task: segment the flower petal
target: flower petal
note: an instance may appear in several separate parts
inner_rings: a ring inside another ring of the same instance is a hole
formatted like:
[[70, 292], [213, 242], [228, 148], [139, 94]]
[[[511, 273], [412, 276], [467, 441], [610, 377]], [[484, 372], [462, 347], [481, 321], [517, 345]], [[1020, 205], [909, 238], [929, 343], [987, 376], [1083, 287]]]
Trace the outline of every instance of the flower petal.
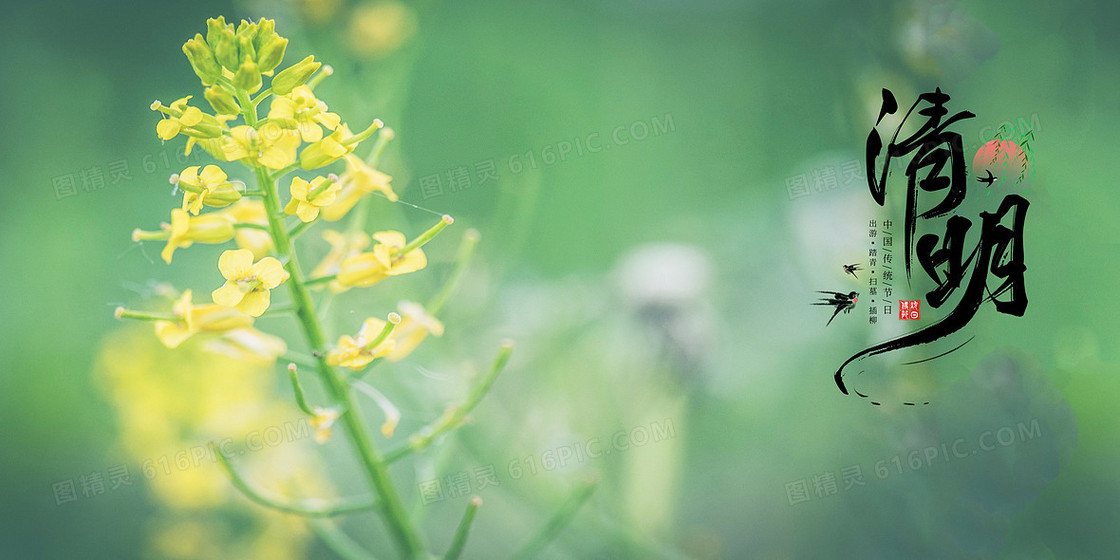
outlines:
[[317, 206], [304, 202], [300, 202], [296, 210], [296, 215], [305, 223], [313, 221], [318, 217], [320, 210]]
[[196, 107], [187, 107], [179, 119], [181, 124], [188, 127], [193, 126], [201, 121], [203, 117], [201, 110]]
[[240, 303], [237, 307], [241, 312], [252, 317], [259, 317], [267, 310], [270, 304], [270, 290], [256, 290], [246, 294]]
[[299, 177], [294, 177], [289, 190], [293, 199], [300, 200], [306, 200], [309, 188], [309, 183], [305, 180]]
[[203, 184], [211, 188], [216, 187], [227, 181], [228, 177], [218, 166], [210, 164], [206, 166], [202, 171], [200, 176]]
[[174, 118], [166, 118], [159, 121], [156, 129], [158, 137], [163, 140], [169, 140], [175, 137], [178, 133], [180, 128], [180, 124], [178, 120]]
[[421, 249], [414, 249], [395, 262], [388, 272], [389, 275], [398, 275], [413, 272], [424, 268], [427, 263], [426, 256]]
[[245, 296], [244, 292], [240, 290], [236, 283], [227, 281], [223, 286], [217, 289], [212, 292], [212, 299], [216, 304], [228, 307], [236, 306], [242, 302]]
[[191, 186], [201, 186], [198, 177], [199, 166], [191, 166], [184, 169], [179, 175], [179, 181], [187, 184]]
[[363, 253], [342, 261], [337, 281], [343, 286], [361, 285], [366, 286], [371, 285], [386, 277], [386, 269], [375, 257], [372, 253]]
[[223, 252], [219, 259], [218, 268], [227, 280], [235, 280], [243, 278], [249, 275], [253, 264], [253, 255], [251, 251], [246, 249], [240, 249], [236, 250], [227, 250]]
[[300, 120], [298, 123], [298, 127], [302, 138], [304, 142], [312, 143], [321, 140], [323, 135], [322, 130], [314, 121]]
[[373, 239], [381, 243], [397, 249], [402, 248], [408, 243], [404, 234], [398, 231], [389, 230], [391, 231], [383, 231], [372, 234]]
[[191, 331], [182, 324], [178, 322], [162, 321], [156, 321], [155, 326], [156, 334], [160, 341], [168, 348], [175, 348], [192, 335]]
[[276, 287], [288, 279], [290, 275], [276, 258], [270, 257], [265, 257], [253, 266], [252, 273], [260, 279], [264, 288], [271, 289]]

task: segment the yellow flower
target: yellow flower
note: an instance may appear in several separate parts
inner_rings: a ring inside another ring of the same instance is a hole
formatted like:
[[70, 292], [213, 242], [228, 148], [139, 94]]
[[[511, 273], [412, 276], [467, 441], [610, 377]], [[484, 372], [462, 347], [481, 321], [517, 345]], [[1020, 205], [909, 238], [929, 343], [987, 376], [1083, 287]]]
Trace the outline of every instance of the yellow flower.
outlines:
[[363, 232], [353, 232], [343, 233], [328, 229], [323, 232], [322, 237], [331, 245], [328, 254], [316, 265], [311, 274], [311, 278], [335, 275], [339, 272], [342, 261], [361, 252], [371, 243], [371, 237]]
[[[171, 113], [157, 123], [157, 134], [161, 140], [170, 140], [179, 134], [183, 129], [195, 126], [203, 120], [204, 113], [196, 107], [188, 106], [188, 101], [194, 96], [187, 96], [173, 102], [167, 109]], [[158, 110], [162, 105], [157, 101], [151, 105], [154, 110]]]
[[225, 284], [212, 292], [213, 302], [228, 307], [235, 307], [241, 312], [253, 317], [260, 317], [270, 306], [270, 290], [280, 285], [290, 276], [277, 259], [267, 257], [253, 263], [253, 253], [247, 249], [226, 250], [219, 258], [218, 268], [226, 279]]
[[194, 334], [201, 332], [223, 332], [235, 329], [243, 329], [250, 326], [254, 320], [233, 309], [213, 304], [207, 304], [196, 306], [191, 303], [192, 291], [187, 289], [173, 305], [173, 314], [179, 319], [175, 321], [155, 321], [155, 329], [157, 336], [163, 344], [169, 348], [175, 348]]
[[333, 203], [340, 189], [338, 183], [324, 177], [316, 177], [309, 183], [300, 177], [294, 177], [290, 187], [291, 199], [284, 209], [287, 214], [295, 214], [304, 222], [310, 222], [317, 218], [322, 207]]
[[428, 315], [421, 304], [408, 301], [401, 301], [398, 306], [402, 319], [390, 335], [390, 339], [396, 342], [394, 350], [385, 358], [390, 361], [400, 361], [406, 357], [430, 334], [438, 337], [443, 335], [444, 325], [434, 317]]
[[183, 209], [188, 209], [193, 215], [198, 215], [204, 204], [214, 207], [224, 207], [240, 199], [241, 195], [228, 180], [227, 175], [217, 165], [208, 165], [199, 173], [200, 166], [192, 166], [185, 169], [177, 177], [179, 185], [184, 191]]
[[324, 443], [330, 438], [332, 426], [339, 417], [338, 411], [332, 408], [313, 407], [315, 415], [311, 417], [310, 422], [315, 431], [314, 439], [318, 443]]
[[169, 232], [168, 243], [160, 254], [167, 263], [171, 263], [174, 249], [190, 247], [194, 242], [215, 244], [229, 241], [234, 235], [233, 218], [227, 215], [211, 214], [191, 217], [187, 211], [182, 209], [172, 209], [171, 214], [171, 224], [162, 226], [164, 230]]
[[309, 145], [303, 149], [299, 156], [301, 166], [307, 170], [319, 168], [330, 164], [336, 161], [353, 150], [358, 142], [346, 142], [354, 136], [346, 124], [340, 124], [331, 134]]
[[406, 246], [406, 239], [403, 233], [396, 231], [383, 231], [372, 234], [372, 238], [379, 243], [371, 251], [348, 258], [342, 262], [337, 280], [340, 286], [370, 286], [389, 276], [401, 275], [423, 269], [427, 263], [426, 256], [419, 247], [403, 255], [399, 253]]
[[233, 119], [236, 115], [220, 115], [216, 116], [205, 113], [196, 107], [187, 105], [192, 96], [187, 96], [172, 103], [170, 107], [165, 107], [158, 100], [152, 103], [151, 108], [166, 114], [157, 124], [157, 135], [163, 140], [170, 140], [180, 133], [189, 136], [185, 150], [185, 155], [190, 155], [194, 144], [198, 142], [208, 144], [221, 138], [226, 121]]
[[[236, 228], [235, 240], [239, 248], [252, 250], [255, 259], [260, 259], [269, 255], [273, 248], [272, 238], [269, 232], [251, 228]], [[262, 200], [247, 198], [243, 198], [222, 212], [232, 217], [238, 223], [251, 223], [265, 226], [269, 225]]]
[[398, 197], [390, 185], [392, 177], [373, 168], [352, 153], [344, 156], [347, 161], [347, 168], [340, 178], [341, 190], [336, 201], [323, 209], [324, 218], [330, 221], [336, 221], [346, 215], [362, 197], [375, 191], [381, 192], [390, 202], [396, 202]]
[[320, 124], [330, 130], [335, 130], [340, 125], [340, 118], [337, 114], [329, 112], [326, 104], [315, 97], [311, 90], [308, 86], [304, 85], [296, 88], [287, 95], [273, 97], [268, 115], [269, 121], [288, 122], [297, 127], [304, 142], [316, 142], [322, 139], [323, 133]]
[[[217, 354], [227, 355], [239, 362], [248, 362], [261, 365], [266, 365], [274, 363], [280, 355], [287, 351], [287, 346], [283, 339], [262, 332], [253, 328], [239, 328], [225, 333], [221, 336], [207, 341], [204, 347], [207, 351]], [[214, 305], [249, 319], [233, 308]]]
[[[354, 337], [347, 335], [340, 337], [336, 347], [328, 352], [327, 361], [329, 365], [346, 367], [355, 370], [361, 369], [375, 359], [387, 355], [393, 351], [396, 343], [390, 339], [381, 339], [381, 334], [387, 327], [387, 322], [377, 318], [368, 318]], [[394, 314], [389, 317], [399, 322], [399, 317]]]
[[276, 123], [266, 123], [259, 131], [250, 126], [243, 125], [232, 128], [229, 135], [223, 139], [222, 149], [224, 157], [227, 161], [242, 160], [251, 165], [259, 164], [274, 170], [282, 169], [296, 162], [296, 151], [301, 143], [299, 133], [293, 130], [286, 130]]

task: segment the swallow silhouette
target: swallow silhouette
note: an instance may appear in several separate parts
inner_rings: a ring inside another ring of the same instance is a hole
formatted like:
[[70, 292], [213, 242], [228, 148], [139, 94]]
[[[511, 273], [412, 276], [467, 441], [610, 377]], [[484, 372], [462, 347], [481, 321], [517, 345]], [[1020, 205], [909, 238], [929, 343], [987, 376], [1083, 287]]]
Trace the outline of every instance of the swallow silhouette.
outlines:
[[998, 178], [994, 176], [990, 170], [986, 170], [987, 177], [980, 178], [982, 177], [977, 177], [978, 182], [985, 183], [990, 188]]
[[858, 293], [854, 291], [845, 294], [837, 292], [827, 291], [818, 291], [818, 293], [829, 294], [831, 297], [821, 298], [820, 302], [815, 302], [811, 305], [825, 305], [834, 306], [835, 310], [833, 314], [826, 325], [830, 325], [831, 321], [842, 311], [846, 314], [850, 312], [855, 306], [857, 299]]
[[853, 277], [859, 279], [855, 272], [861, 270], [860, 266], [858, 264], [842, 265], [845, 272], [852, 275]]

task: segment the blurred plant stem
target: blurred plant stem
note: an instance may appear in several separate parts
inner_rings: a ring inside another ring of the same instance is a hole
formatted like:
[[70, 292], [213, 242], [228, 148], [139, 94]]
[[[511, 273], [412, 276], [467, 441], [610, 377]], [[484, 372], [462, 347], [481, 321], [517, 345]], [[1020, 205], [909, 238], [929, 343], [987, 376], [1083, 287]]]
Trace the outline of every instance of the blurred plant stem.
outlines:
[[586, 482], [574, 491], [560, 508], [538, 532], [517, 552], [511, 556], [511, 560], [525, 560], [536, 558], [541, 550], [548, 544], [565, 528], [585, 502], [589, 499], [596, 487], [596, 482]]
[[315, 504], [286, 503], [279, 499], [268, 496], [252, 487], [231, 462], [229, 458], [216, 443], [210, 442], [210, 448], [235, 487], [251, 500], [261, 505], [278, 511], [311, 517], [328, 517], [369, 511], [378, 507], [377, 503], [371, 500], [359, 501], [344, 501], [332, 506], [326, 506]]
[[506, 341], [503, 345], [486, 376], [477, 384], [473, 388], [465, 401], [459, 405], [450, 407], [434, 422], [410, 437], [408, 445], [394, 450], [387, 453], [384, 459], [386, 463], [391, 463], [412, 453], [425, 449], [436, 439], [445, 433], [459, 426], [487, 392], [508, 361], [513, 348], [512, 342]]
[[461, 554], [478, 508], [482, 504], [482, 500], [478, 496], [474, 496], [469, 502], [467, 508], [452, 540], [452, 543], [444, 557], [444, 560], [457, 560]]

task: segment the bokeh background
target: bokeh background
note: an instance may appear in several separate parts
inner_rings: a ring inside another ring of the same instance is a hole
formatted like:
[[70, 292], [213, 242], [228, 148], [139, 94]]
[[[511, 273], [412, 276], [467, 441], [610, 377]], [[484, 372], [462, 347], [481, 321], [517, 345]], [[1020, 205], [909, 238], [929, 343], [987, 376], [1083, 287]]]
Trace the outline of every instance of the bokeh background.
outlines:
[[[1118, 166], [1112, 139], [1120, 123], [1117, 6], [1083, 2], [600, 1], [483, 3], [309, 0], [299, 2], [9, 3], [0, 19], [0, 178], [0, 262], [5, 263], [0, 388], [0, 558], [331, 558], [322, 540], [338, 530], [384, 559], [394, 554], [372, 513], [311, 527], [299, 518], [264, 512], [235, 493], [210, 460], [177, 467], [176, 452], [298, 420], [281, 367], [228, 367], [227, 361], [161, 349], [146, 325], [121, 324], [111, 310], [158, 297], [160, 281], [205, 293], [217, 279], [213, 246], [195, 246], [165, 266], [155, 245], [130, 242], [133, 227], [154, 228], [174, 203], [167, 181], [182, 140], [160, 144], [150, 103], [202, 92], [179, 47], [211, 18], [271, 17], [290, 42], [286, 62], [312, 53], [337, 70], [316, 92], [351, 123], [380, 117], [398, 132], [381, 166], [409, 206], [385, 204], [374, 216], [380, 223], [418, 233], [444, 211], [482, 234], [477, 258], [443, 317], [447, 334], [369, 379], [397, 404], [404, 417], [390, 448], [460, 397], [506, 337], [516, 341], [515, 358], [469, 424], [419, 458], [402, 461], [393, 471], [435, 552], [443, 551], [471, 494], [484, 499], [466, 557], [501, 558], [518, 549], [582, 485], [596, 480], [596, 491], [567, 527], [536, 556], [544, 558], [1107, 558], [1116, 553], [1120, 523], [1116, 399], [1120, 394], [1116, 320]], [[847, 285], [833, 260], [862, 249], [871, 206], [865, 183], [838, 171], [861, 158], [882, 87], [892, 88], [902, 105], [937, 86], [953, 95], [949, 108], [978, 114], [958, 129], [973, 152], [1001, 123], [1029, 123], [1036, 137], [1026, 240], [1028, 310], [1021, 320], [985, 311], [969, 327], [974, 342], [911, 377], [888, 372], [887, 382], [929, 396], [930, 407], [876, 407], [837, 391], [831, 376], [843, 358], [884, 336], [858, 312], [825, 328], [813, 291]], [[245, 459], [262, 486], [291, 495], [359, 496], [367, 492], [341, 437], [322, 445], [294, 436]], [[331, 335], [349, 332], [368, 314], [385, 314], [397, 299], [424, 299], [447, 277], [459, 234], [445, 233], [430, 246], [431, 273], [335, 302]], [[258, 325], [295, 341], [293, 327], [275, 318]], [[450, 189], [448, 176], [466, 168], [471, 188]], [[612, 453], [576, 457], [595, 438]], [[824, 169], [837, 170], [835, 188], [816, 188]], [[105, 178], [104, 188], [81, 188], [96, 168]], [[438, 479], [444, 495], [432, 500], [420, 488]], [[74, 500], [59, 501], [57, 484], [74, 483]], [[479, 473], [491, 469], [497, 483], [481, 486]], [[68, 175], [79, 188], [61, 197]], [[110, 174], [124, 160], [128, 177]]]

